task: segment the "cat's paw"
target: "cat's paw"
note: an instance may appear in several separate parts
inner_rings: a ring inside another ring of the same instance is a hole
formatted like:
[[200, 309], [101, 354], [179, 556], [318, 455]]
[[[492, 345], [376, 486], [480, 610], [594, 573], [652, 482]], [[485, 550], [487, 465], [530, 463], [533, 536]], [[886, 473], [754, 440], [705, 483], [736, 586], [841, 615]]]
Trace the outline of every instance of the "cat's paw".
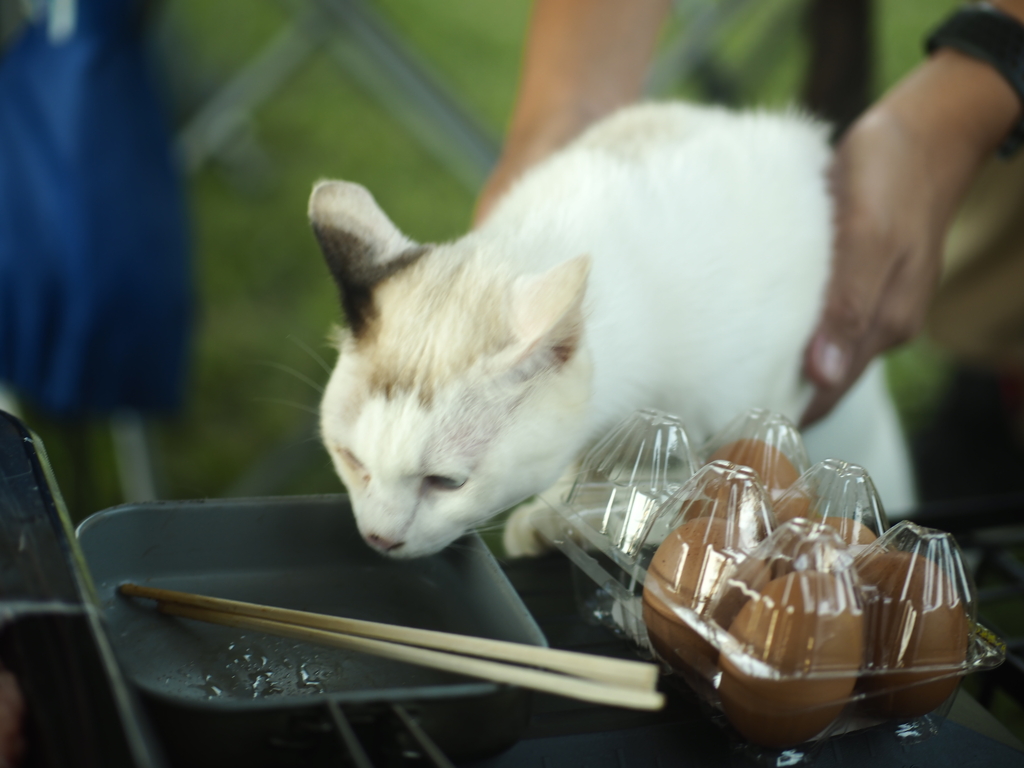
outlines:
[[552, 510], [540, 499], [534, 499], [517, 507], [507, 519], [503, 534], [503, 544], [506, 556], [515, 558], [522, 557], [536, 557], [554, 549], [547, 539], [538, 530]]

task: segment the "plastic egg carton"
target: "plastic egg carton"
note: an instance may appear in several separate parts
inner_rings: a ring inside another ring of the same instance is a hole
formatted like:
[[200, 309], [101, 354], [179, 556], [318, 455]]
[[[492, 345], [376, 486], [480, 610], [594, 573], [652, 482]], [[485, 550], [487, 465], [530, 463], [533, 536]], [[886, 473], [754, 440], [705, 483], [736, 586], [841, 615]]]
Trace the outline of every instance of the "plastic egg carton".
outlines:
[[930, 735], [944, 716], [962, 676], [1000, 664], [1006, 647], [976, 621], [975, 588], [953, 536], [906, 521], [890, 528], [873, 483], [864, 468], [831, 458], [811, 467], [797, 429], [783, 417], [760, 410], [744, 413], [695, 452], [679, 419], [654, 411], [638, 412], [617, 427], [585, 456], [580, 475], [564, 500], [548, 500], [552, 510], [541, 530], [579, 568], [578, 593], [584, 613], [622, 634], [653, 655], [711, 705], [743, 751], [764, 764], [794, 764], [809, 758], [830, 735], [885, 723], [894, 736], [908, 741]]
[[[642, 616], [641, 597], [647, 569], [654, 552], [672, 527], [674, 517], [663, 510], [678, 503], [672, 500], [710, 458], [736, 458], [760, 467], [763, 475], [795, 481], [810, 465], [799, 433], [785, 417], [756, 408], [740, 416], [701, 446], [695, 447], [678, 416], [648, 408], [636, 412], [616, 426], [583, 457], [579, 474], [564, 498], [543, 497], [552, 513], [537, 526], [539, 532], [560, 549], [586, 578], [577, 579], [577, 599], [585, 616], [634, 641], [640, 648], [651, 650]], [[758, 503], [766, 491], [758, 479], [749, 472], [745, 499], [748, 504]], [[759, 442], [770, 448], [760, 451], [751, 449]]]
[[538, 527], [538, 531], [569, 557], [583, 578], [577, 578], [577, 600], [585, 616], [627, 637], [643, 649], [649, 649], [640, 603], [649, 552], [641, 552], [641, 545], [654, 538], [649, 530], [658, 509], [693, 476], [701, 463], [679, 418], [653, 409], [637, 411], [612, 430], [590, 450], [581, 463], [581, 470], [564, 500], [544, 497], [552, 512]]

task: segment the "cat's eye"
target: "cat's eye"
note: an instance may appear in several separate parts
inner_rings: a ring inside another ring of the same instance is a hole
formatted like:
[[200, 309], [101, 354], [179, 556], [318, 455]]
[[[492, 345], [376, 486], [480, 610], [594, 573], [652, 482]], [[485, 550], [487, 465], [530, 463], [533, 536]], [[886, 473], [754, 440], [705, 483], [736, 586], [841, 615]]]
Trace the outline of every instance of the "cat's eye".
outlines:
[[358, 472], [365, 472], [365, 467], [348, 449], [340, 448], [339, 447], [338, 452], [342, 459], [354, 470]]
[[339, 447], [335, 449], [342, 460], [352, 472], [358, 476], [358, 480], [364, 484], [368, 483], [370, 479], [370, 474], [366, 467], [347, 449]]
[[424, 478], [424, 482], [428, 487], [438, 490], [456, 490], [464, 486], [466, 482], [466, 478], [457, 478], [438, 475], [429, 475]]

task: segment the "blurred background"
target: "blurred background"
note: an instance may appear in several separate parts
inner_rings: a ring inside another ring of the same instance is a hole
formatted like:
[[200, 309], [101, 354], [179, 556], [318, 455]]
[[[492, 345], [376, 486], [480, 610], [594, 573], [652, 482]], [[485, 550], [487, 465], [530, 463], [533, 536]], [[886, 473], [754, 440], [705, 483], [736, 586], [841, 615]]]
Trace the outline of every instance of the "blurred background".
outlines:
[[[399, 227], [419, 242], [441, 241], [459, 236], [469, 225], [475, 196], [496, 154], [515, 96], [520, 55], [530, 11], [530, 0], [167, 0], [148, 4], [141, 22], [166, 108], [186, 195], [196, 300], [183, 407], [176, 411], [52, 414], [25, 393], [14, 392], [23, 420], [41, 436], [74, 519], [129, 500], [320, 493], [342, 490], [314, 430], [316, 406], [335, 354], [327, 341], [331, 326], [342, 321], [336, 294], [306, 221], [306, 203], [312, 183], [327, 176], [365, 184]], [[807, 2], [790, 0], [679, 0], [649, 83], [651, 94], [740, 105], [779, 107], [799, 102], [823, 57], [809, 45]], [[958, 4], [952, 0], [874, 0], [870, 21], [864, 97], [873, 99], [921, 60], [923, 35]], [[925, 338], [888, 356], [890, 381], [907, 431], [925, 435], [954, 377], [949, 362]], [[1022, 732], [1020, 710], [997, 697], [994, 712]], [[19, 32], [12, 14], [0, 15], [0, 44], [9, 45]]]

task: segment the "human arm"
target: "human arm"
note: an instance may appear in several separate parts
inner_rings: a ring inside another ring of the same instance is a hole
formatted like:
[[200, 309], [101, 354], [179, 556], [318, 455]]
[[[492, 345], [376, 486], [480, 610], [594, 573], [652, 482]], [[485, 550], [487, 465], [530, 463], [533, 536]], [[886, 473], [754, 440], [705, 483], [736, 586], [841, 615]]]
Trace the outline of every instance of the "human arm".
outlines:
[[[832, 272], [821, 320], [805, 352], [805, 372], [818, 389], [802, 420], [806, 425], [827, 414], [875, 355], [913, 337], [921, 328], [940, 275], [943, 240], [958, 206], [979, 170], [1022, 116], [1021, 99], [992, 66], [944, 47], [908, 75], [852, 125], [837, 147], [831, 179], [836, 208], [836, 230]], [[996, 7], [1024, 22], [1024, 0], [1003, 0]]]
[[5, 768], [20, 765], [26, 749], [25, 730], [26, 707], [24, 698], [15, 675], [0, 665], [0, 767]]
[[519, 91], [502, 155], [479, 197], [473, 221], [479, 225], [503, 193], [527, 169], [571, 140], [600, 118], [640, 97], [659, 31], [671, 8], [671, 0], [639, 0], [627, 3], [620, 0], [537, 0], [534, 6], [527, 39]]

